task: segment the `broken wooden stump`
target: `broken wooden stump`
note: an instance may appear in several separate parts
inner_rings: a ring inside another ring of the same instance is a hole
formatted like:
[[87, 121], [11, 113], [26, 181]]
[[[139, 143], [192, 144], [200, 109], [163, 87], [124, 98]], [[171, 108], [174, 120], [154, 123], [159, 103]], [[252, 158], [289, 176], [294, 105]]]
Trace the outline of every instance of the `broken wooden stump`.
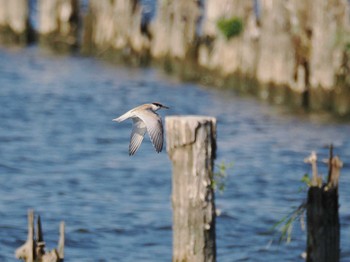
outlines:
[[34, 260], [34, 252], [35, 248], [34, 241], [34, 213], [31, 209], [28, 213], [28, 232], [27, 241], [20, 247], [16, 249], [15, 254], [16, 258], [21, 259], [22, 259], [27, 262], [35, 261]]
[[213, 168], [216, 150], [216, 119], [212, 117], [198, 116], [171, 116], [165, 118], [165, 123], [167, 138], [167, 151], [173, 165], [172, 186], [173, 226], [173, 262], [187, 261], [196, 262], [209, 262], [216, 261], [215, 218], [215, 208], [213, 182]]
[[[329, 166], [328, 179], [327, 183], [322, 181], [318, 174], [313, 174], [313, 177], [311, 185], [308, 191], [307, 202], [307, 255], [306, 262], [338, 262], [340, 257], [340, 229], [338, 207], [339, 209], [338, 198], [338, 185], [340, 170], [342, 163], [337, 156], [333, 157], [333, 150], [331, 146], [330, 153], [330, 157], [328, 161]], [[315, 152], [313, 154], [311, 163], [314, 171], [315, 170], [317, 158]]]
[[62, 262], [64, 258], [64, 222], [61, 222], [60, 227], [60, 236], [57, 249], [54, 249], [49, 252], [45, 252], [45, 242], [44, 242], [42, 229], [40, 216], [38, 216], [35, 237], [34, 236], [34, 211], [29, 209], [28, 214], [28, 234], [27, 241], [20, 247], [16, 249], [15, 254], [16, 258], [24, 260], [26, 262]]

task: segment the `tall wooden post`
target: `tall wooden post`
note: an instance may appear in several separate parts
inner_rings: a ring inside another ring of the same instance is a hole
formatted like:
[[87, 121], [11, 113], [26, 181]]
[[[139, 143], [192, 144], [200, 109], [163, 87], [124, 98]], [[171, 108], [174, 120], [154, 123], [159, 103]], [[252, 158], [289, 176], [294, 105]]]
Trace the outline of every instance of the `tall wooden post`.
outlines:
[[214, 192], [212, 184], [213, 174], [213, 170], [216, 148], [216, 119], [211, 117], [195, 116], [170, 116], [165, 119], [167, 139], [167, 152], [173, 164], [172, 187], [173, 223], [173, 262], [211, 262], [216, 261], [215, 220], [215, 211]]
[[337, 156], [333, 157], [332, 147], [331, 147], [329, 160], [327, 162], [329, 165], [329, 175], [327, 183], [323, 183], [320, 178], [316, 179], [322, 183], [314, 184], [309, 188], [307, 202], [307, 262], [338, 262], [340, 257], [340, 229], [338, 209], [339, 208], [338, 199], [338, 180], [342, 163]]

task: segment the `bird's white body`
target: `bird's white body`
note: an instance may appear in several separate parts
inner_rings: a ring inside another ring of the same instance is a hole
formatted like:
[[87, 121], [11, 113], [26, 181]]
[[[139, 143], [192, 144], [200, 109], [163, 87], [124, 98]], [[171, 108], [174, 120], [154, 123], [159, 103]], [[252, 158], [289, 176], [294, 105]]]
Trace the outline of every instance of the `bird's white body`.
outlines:
[[133, 120], [133, 125], [132, 132], [130, 138], [129, 155], [133, 155], [137, 151], [143, 140], [145, 133], [148, 132], [150, 138], [153, 145], [158, 153], [162, 151], [163, 145], [163, 127], [161, 117], [155, 112], [161, 108], [169, 108], [159, 103], [152, 103], [150, 104], [144, 104], [134, 108], [117, 118], [113, 119], [113, 121], [120, 122], [130, 118]]

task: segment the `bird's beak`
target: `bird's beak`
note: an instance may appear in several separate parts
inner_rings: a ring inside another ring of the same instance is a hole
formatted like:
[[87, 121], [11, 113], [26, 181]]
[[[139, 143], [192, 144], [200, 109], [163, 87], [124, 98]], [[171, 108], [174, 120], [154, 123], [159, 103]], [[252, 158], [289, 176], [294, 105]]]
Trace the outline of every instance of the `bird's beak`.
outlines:
[[169, 107], [163, 105], [162, 108], [169, 109]]

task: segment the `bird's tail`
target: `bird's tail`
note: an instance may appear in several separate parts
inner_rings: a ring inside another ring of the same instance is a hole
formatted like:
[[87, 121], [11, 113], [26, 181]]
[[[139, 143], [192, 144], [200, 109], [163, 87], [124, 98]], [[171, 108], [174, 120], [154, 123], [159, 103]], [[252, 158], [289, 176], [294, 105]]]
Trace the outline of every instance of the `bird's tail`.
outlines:
[[129, 118], [129, 112], [128, 112], [124, 114], [119, 117], [112, 120], [113, 121], [117, 122], [121, 122]]

